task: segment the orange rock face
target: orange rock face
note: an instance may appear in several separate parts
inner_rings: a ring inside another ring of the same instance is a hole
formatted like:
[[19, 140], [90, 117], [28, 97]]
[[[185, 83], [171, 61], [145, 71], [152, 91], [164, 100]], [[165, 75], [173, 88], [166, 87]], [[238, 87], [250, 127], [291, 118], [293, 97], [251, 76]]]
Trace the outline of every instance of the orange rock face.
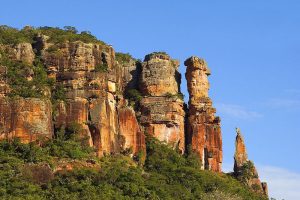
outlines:
[[[62, 85], [66, 90], [66, 102], [60, 102], [57, 106], [57, 113], [55, 117], [55, 125], [57, 129], [63, 125], [67, 126], [75, 122], [81, 125], [82, 131], [81, 135], [89, 137], [89, 144], [96, 148], [99, 156], [112, 153], [118, 152], [124, 148], [132, 147], [135, 153], [145, 146], [143, 135], [140, 131], [137, 131], [138, 125], [134, 113], [129, 114], [129, 112], [122, 110], [118, 111], [118, 103], [116, 100], [116, 90], [122, 91], [131, 80], [127, 76], [125, 82], [121, 81], [123, 76], [129, 73], [122, 73], [123, 66], [117, 66], [115, 62], [115, 55], [114, 50], [110, 46], [98, 44], [88, 44], [81, 42], [69, 42], [62, 44], [56, 52], [47, 51], [53, 44], [47, 42], [47, 37], [40, 37], [40, 51], [42, 55], [50, 76], [55, 78], [57, 83]], [[107, 66], [107, 72], [97, 70], [95, 66]], [[134, 131], [130, 130], [130, 124], [135, 127]], [[126, 137], [124, 142], [121, 136]], [[123, 117], [129, 117], [127, 121]], [[125, 142], [124, 146], [121, 145]]]
[[248, 161], [248, 157], [247, 153], [246, 148], [243, 137], [242, 136], [239, 129], [237, 127], [237, 134], [235, 143], [235, 147], [234, 164], [234, 171], [236, 171], [240, 168]]
[[184, 62], [187, 67], [186, 74], [188, 89], [190, 97], [189, 102], [189, 108], [187, 120], [187, 144], [191, 146], [192, 150], [198, 154], [202, 162], [202, 169], [206, 169], [218, 172], [221, 172], [222, 162], [222, 141], [220, 123], [220, 118], [215, 116], [216, 109], [212, 107], [212, 103], [208, 95], [209, 85], [207, 77], [210, 73], [205, 61], [196, 57], [191, 57]]
[[141, 125], [145, 128], [145, 132], [155, 137], [161, 141], [163, 141], [170, 145], [174, 148], [178, 147], [183, 153], [185, 149], [184, 121], [185, 113], [183, 107], [183, 101], [175, 97], [144, 97], [141, 103]]
[[132, 149], [132, 154], [136, 154], [140, 151], [145, 151], [145, 137], [143, 133], [141, 131], [133, 109], [129, 107], [122, 107], [118, 109], [118, 115], [120, 131], [120, 135], [124, 136], [124, 141], [121, 145], [121, 150]]
[[36, 140], [51, 139], [53, 134], [52, 117], [52, 108], [50, 100], [43, 100], [34, 98], [22, 99], [24, 98], [14, 99], [10, 99], [6, 97], [2, 97], [0, 100], [0, 139], [20, 138], [21, 142], [28, 143]]

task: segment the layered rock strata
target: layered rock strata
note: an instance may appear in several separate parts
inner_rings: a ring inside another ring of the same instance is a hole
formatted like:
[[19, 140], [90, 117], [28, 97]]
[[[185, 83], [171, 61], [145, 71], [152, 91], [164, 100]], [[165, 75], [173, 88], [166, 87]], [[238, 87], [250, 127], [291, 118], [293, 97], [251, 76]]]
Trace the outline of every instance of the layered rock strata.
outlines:
[[253, 190], [256, 192], [263, 194], [268, 195], [268, 192], [267, 183], [263, 182], [260, 181], [257, 171], [252, 161], [248, 160], [248, 157], [244, 140], [239, 128], [237, 128], [236, 131], [237, 133], [235, 143], [234, 165], [234, 175], [241, 181], [247, 185]]
[[218, 172], [221, 172], [222, 162], [222, 141], [220, 123], [220, 118], [215, 116], [216, 109], [212, 107], [212, 101], [208, 96], [209, 84], [208, 79], [208, 75], [210, 75], [210, 71], [205, 61], [197, 57], [194, 56], [187, 59], [184, 63], [187, 67], [185, 76], [186, 76], [189, 95], [189, 104], [187, 120], [187, 144], [192, 150], [198, 154], [202, 162], [202, 169], [206, 169]]
[[[0, 120], [1, 138], [19, 137], [22, 142], [36, 141], [38, 137], [43, 136], [50, 138], [54, 135], [54, 130], [67, 129], [75, 124], [80, 126], [80, 135], [88, 140], [88, 143], [96, 148], [99, 156], [106, 154], [115, 153], [119, 152], [125, 149], [131, 148], [134, 154], [145, 149], [145, 138], [143, 132], [141, 131], [134, 112], [127, 104], [122, 95], [117, 95], [117, 91], [122, 92], [136, 77], [129, 76], [133, 69], [132, 65], [123, 68], [123, 64], [115, 62], [115, 54], [113, 48], [107, 45], [95, 43], [85, 43], [80, 41], [60, 43], [56, 44], [49, 42], [49, 37], [44, 35], [40, 35], [35, 38], [34, 46], [28, 43], [23, 43], [16, 45], [0, 45], [2, 51], [7, 55], [9, 59], [33, 64], [33, 60], [38, 57], [43, 63], [48, 73], [49, 77], [54, 79], [56, 89], [63, 88], [65, 95], [65, 99], [56, 101], [52, 105], [50, 100], [23, 98], [18, 98], [17, 102], [13, 101], [8, 97], [9, 91], [9, 86], [4, 78], [7, 71], [7, 66], [0, 66]], [[15, 106], [18, 104], [22, 105], [19, 107]], [[54, 110], [52, 114], [52, 106]]]
[[178, 71], [179, 62], [170, 58], [166, 53], [153, 53], [152, 54], [146, 55], [141, 67], [140, 84], [140, 90], [143, 96], [143, 98], [140, 103], [141, 117], [140, 122], [143, 127], [145, 132], [170, 145], [174, 148], [177, 148], [184, 152], [185, 146], [184, 123], [185, 112], [183, 108], [184, 104], [180, 90], [180, 75]]

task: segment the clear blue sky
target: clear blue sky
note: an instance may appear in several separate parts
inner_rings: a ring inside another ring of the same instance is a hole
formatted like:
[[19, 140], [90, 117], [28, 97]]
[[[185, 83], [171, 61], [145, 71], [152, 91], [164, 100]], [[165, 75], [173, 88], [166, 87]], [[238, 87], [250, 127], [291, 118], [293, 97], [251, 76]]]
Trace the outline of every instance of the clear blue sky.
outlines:
[[[267, 0], [235, 1], [165, 0], [154, 0], [150, 1], [132, 0], [69, 1], [63, 0], [39, 1], [30, 0], [26, 1], [9, 0], [1, 2], [0, 15], [0, 23], [19, 28], [26, 25], [39, 26], [57, 26], [62, 27], [66, 25], [75, 26], [79, 30], [89, 30], [100, 39], [112, 45], [116, 51], [128, 52], [137, 58], [143, 58], [145, 54], [155, 51], [167, 51], [172, 57], [181, 60], [180, 70], [184, 77], [185, 68], [182, 63], [188, 56], [195, 55], [205, 58], [212, 72], [210, 79], [211, 84], [210, 95], [222, 120], [222, 126], [224, 150], [224, 163], [228, 165], [233, 163], [235, 127], [239, 126], [244, 134], [250, 159], [259, 165], [279, 167], [300, 174], [300, 125], [300, 53], [300, 1], [289, 0], [285, 1]], [[183, 78], [182, 90], [184, 94], [188, 96], [184, 79]]]

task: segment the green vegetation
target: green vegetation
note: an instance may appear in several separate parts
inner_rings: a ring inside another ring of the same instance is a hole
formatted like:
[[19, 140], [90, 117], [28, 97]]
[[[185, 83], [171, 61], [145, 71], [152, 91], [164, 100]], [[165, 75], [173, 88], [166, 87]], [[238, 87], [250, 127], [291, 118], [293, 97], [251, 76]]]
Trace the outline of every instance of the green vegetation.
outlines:
[[46, 70], [41, 62], [37, 59], [35, 60], [33, 65], [28, 64], [24, 62], [16, 61], [9, 59], [4, 56], [2, 56], [0, 60], [0, 65], [7, 66], [7, 71], [5, 76], [7, 82], [10, 86], [11, 90], [9, 96], [13, 97], [18, 96], [26, 98], [33, 97], [39, 98], [44, 97], [48, 87], [55, 85], [53, 79], [48, 78]]
[[[245, 163], [239, 171], [237, 176], [240, 181], [244, 183], [247, 183], [247, 179], [248, 180], [252, 178], [258, 178], [257, 173], [256, 175], [254, 165], [252, 161], [249, 161]], [[254, 187], [253, 189], [255, 189]]]
[[183, 100], [184, 100], [184, 95], [182, 93], [172, 94], [168, 92], [167, 94], [166, 92], [165, 96], [168, 98], [177, 98]]
[[135, 108], [137, 108], [139, 104], [139, 103], [142, 99], [143, 97], [142, 95], [138, 90], [134, 89], [128, 89], [130, 90], [126, 91], [125, 97], [129, 100], [130, 107], [131, 106]]
[[34, 30], [29, 29], [26, 27], [23, 29], [19, 31], [19, 30], [5, 25], [1, 25], [3, 26], [0, 26], [0, 44], [11, 44], [15, 45], [17, 44], [26, 42], [31, 43], [33, 42], [33, 38], [35, 34]]
[[63, 29], [56, 27], [57, 28], [50, 27], [44, 26], [46, 27], [40, 27], [36, 29], [36, 32], [49, 36], [50, 38], [49, 42], [52, 42], [56, 44], [58, 43], [62, 43], [66, 41], [74, 42], [75, 41], [81, 41], [87, 43], [96, 43], [104, 45], [106, 44], [102, 41], [98, 40], [95, 36], [91, 35], [91, 33], [87, 31], [82, 31], [82, 32], [78, 34], [78, 32], [75, 27], [67, 26], [63, 27], [65, 28]]
[[135, 60], [137, 59], [135, 59], [128, 53], [126, 53], [116, 52], [115, 55], [116, 60], [120, 63], [122, 64], [125, 63], [129, 63], [131, 59], [132, 60], [136, 61]]
[[[183, 156], [155, 139], [147, 137], [147, 156], [143, 167], [127, 156], [119, 155], [109, 156], [99, 159], [93, 156], [91, 149], [86, 146], [74, 137], [57, 137], [53, 140], [44, 142], [42, 146], [40, 147], [33, 143], [27, 144], [22, 144], [16, 140], [10, 142], [6, 141], [0, 142], [0, 199], [60, 199], [64, 200], [83, 199], [89, 200], [106, 199], [173, 199], [200, 199], [204, 200], [217, 199], [241, 199], [250, 200], [267, 199], [253, 193], [236, 180], [228, 175], [199, 170], [199, 162], [194, 160], [196, 157]], [[80, 161], [84, 163], [88, 160], [93, 160], [97, 167], [75, 167], [70, 171], [64, 170], [53, 173], [53, 171], [56, 167], [58, 160], [73, 163]], [[78, 135], [79, 124], [75, 124], [67, 129], [71, 134]], [[58, 134], [69, 135], [63, 131]]]
[[66, 90], [62, 84], [56, 84], [56, 87], [53, 89], [52, 94], [52, 101], [53, 103], [57, 101], [66, 101]]
[[153, 52], [150, 54], [149, 55], [149, 56], [158, 54], [169, 55], [167, 53], [163, 51], [158, 51], [160, 52]]
[[[106, 44], [102, 41], [98, 40], [95, 36], [91, 35], [91, 33], [87, 31], [83, 31], [79, 34], [75, 27], [70, 26], [66, 26], [62, 29], [57, 27], [47, 27], [47, 26], [35, 28], [31, 27], [24, 27], [24, 28], [20, 30], [8, 26], [2, 25], [4, 26], [0, 26], [0, 43], [3, 44], [11, 44], [13, 45], [25, 42], [32, 43], [34, 43], [34, 37], [40, 34], [46, 35], [50, 37], [48, 42], [51, 42], [55, 44], [62, 43], [66, 41], [74, 42], [75, 41], [81, 41], [87, 43], [95, 43], [103, 45], [105, 45]], [[52, 50], [49, 51], [53, 51], [53, 48]], [[51, 47], [54, 48], [56, 47]]]
[[107, 72], [108, 70], [108, 65], [105, 63], [101, 63], [103, 64], [97, 64], [95, 67], [95, 72]]

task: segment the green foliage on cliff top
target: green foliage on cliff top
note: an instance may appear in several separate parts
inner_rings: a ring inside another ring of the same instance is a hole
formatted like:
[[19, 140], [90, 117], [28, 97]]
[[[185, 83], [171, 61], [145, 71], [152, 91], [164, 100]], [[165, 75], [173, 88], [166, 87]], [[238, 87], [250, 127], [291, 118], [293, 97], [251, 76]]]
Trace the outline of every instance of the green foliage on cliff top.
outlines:
[[24, 28], [20, 30], [5, 25], [1, 25], [3, 26], [0, 26], [0, 44], [11, 44], [13, 45], [26, 42], [30, 43], [34, 43], [34, 37], [40, 34], [44, 35], [49, 36], [49, 42], [56, 43], [54, 44], [61, 43], [62, 43], [66, 41], [74, 42], [75, 41], [81, 41], [87, 43], [95, 43], [99, 44], [106, 45], [104, 42], [99, 40], [89, 32], [87, 31], [83, 31], [79, 33], [78, 32], [75, 27], [69, 26], [65, 26], [63, 29], [58, 27], [48, 27], [48, 26], [33, 28], [35, 27], [24, 27]]
[[40, 98], [44, 97], [47, 92], [47, 88], [53, 85], [54, 83], [53, 79], [48, 78], [46, 70], [41, 62], [37, 59], [35, 60], [33, 65], [18, 61], [14, 61], [10, 59], [6, 59], [4, 55], [0, 60], [0, 65], [6, 66], [7, 68], [5, 76], [6, 83], [10, 86], [11, 91], [9, 92], [9, 96], [13, 97], [18, 96], [22, 97], [27, 98], [31, 97]]
[[115, 53], [116, 59], [117, 61], [122, 64], [123, 63], [129, 63], [130, 61], [131, 60], [136, 61], [136, 59], [134, 59], [129, 53], [125, 53], [117, 52]]
[[[147, 138], [147, 156], [144, 168], [140, 167], [129, 157], [120, 155], [108, 156], [101, 159], [93, 158], [98, 167], [83, 167], [75, 168], [70, 171], [63, 170], [53, 174], [51, 168], [47, 167], [47, 162], [54, 170], [55, 166], [55, 160], [60, 159], [61, 161], [73, 163], [77, 160], [91, 159], [92, 158], [81, 142], [71, 139], [64, 140], [57, 139], [45, 144], [41, 147], [31, 144], [21, 144], [15, 140], [11, 143], [4, 141], [0, 142], [0, 199], [64, 199], [68, 200], [77, 199], [92, 200], [103, 199], [175, 199], [200, 199], [204, 200], [217, 199], [243, 199], [250, 200], [267, 199], [252, 193], [236, 180], [229, 176], [224, 174], [219, 174], [207, 171], [200, 171], [196, 162], [191, 162], [192, 157], [183, 156], [165, 145], [152, 138]], [[77, 145], [86, 156], [77, 158], [73, 157], [68, 154], [53, 153], [53, 144], [57, 148], [62, 148], [62, 152], [72, 151], [68, 142], [78, 143]], [[73, 162], [67, 159], [74, 158]]]

